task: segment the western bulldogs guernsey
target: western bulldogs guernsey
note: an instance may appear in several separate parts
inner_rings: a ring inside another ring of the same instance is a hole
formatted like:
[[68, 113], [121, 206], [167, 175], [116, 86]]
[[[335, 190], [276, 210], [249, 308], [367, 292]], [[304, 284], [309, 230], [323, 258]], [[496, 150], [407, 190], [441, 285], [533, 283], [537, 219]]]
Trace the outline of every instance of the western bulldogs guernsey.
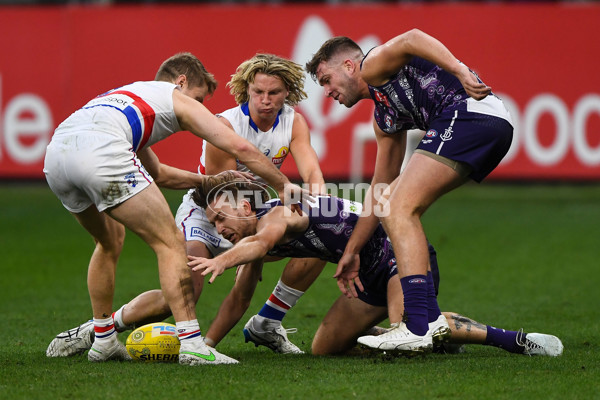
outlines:
[[[236, 134], [246, 139], [253, 144], [279, 169], [289, 152], [289, 148], [292, 137], [292, 129], [295, 111], [292, 107], [285, 105], [280, 111], [272, 128], [266, 132], [261, 131], [250, 117], [248, 103], [245, 103], [239, 106], [229, 109], [216, 115], [225, 118], [230, 122]], [[201, 174], [205, 172], [205, 155], [206, 145], [204, 142], [199, 170]], [[251, 172], [247, 167], [238, 161], [237, 166], [237, 171]], [[257, 177], [257, 179], [264, 183], [263, 178]]]
[[416, 129], [427, 130], [432, 119], [444, 111], [459, 109], [466, 110], [469, 97], [458, 79], [438, 66], [428, 61], [418, 57], [414, 58], [406, 65], [387, 83], [378, 87], [369, 86], [369, 90], [376, 107], [374, 115], [378, 125], [385, 133], [393, 133], [403, 130]]
[[[362, 211], [362, 204], [341, 198], [326, 196], [318, 196], [315, 201], [306, 212], [309, 218], [309, 226], [303, 235], [287, 243], [276, 246], [267, 254], [282, 257], [300, 257], [319, 258], [334, 263], [339, 262], [351, 234]], [[374, 234], [360, 252], [361, 266], [361, 273], [368, 273], [379, 265], [382, 261], [393, 257], [392, 246], [380, 224]], [[279, 199], [267, 203], [267, 208], [280, 204]], [[257, 212], [257, 216], [262, 216], [264, 212]]]
[[88, 130], [98, 132], [102, 132], [123, 137], [132, 145], [133, 151], [138, 151], [155, 143], [181, 130], [174, 112], [172, 94], [177, 86], [171, 83], [155, 81], [137, 82], [110, 91], [100, 95], [72, 114], [56, 128], [55, 135], [78, 133]]
[[[267, 132], [260, 131], [254, 121], [250, 117], [247, 103], [227, 110], [217, 115], [228, 120], [237, 134], [251, 142], [259, 149], [279, 168], [289, 152], [289, 148], [292, 136], [292, 129], [295, 111], [290, 107], [286, 105], [281, 109], [271, 130]], [[215, 227], [208, 222], [205, 211], [194, 203], [191, 197], [192, 189], [184, 196], [176, 215], [176, 223], [184, 233], [187, 241], [195, 240], [203, 242], [214, 256], [230, 248], [232, 244], [219, 235]], [[205, 166], [206, 142], [204, 142], [198, 170], [200, 174], [205, 174]], [[247, 167], [238, 161], [236, 170], [249, 171]], [[258, 181], [265, 182], [261, 177], [256, 177]]]

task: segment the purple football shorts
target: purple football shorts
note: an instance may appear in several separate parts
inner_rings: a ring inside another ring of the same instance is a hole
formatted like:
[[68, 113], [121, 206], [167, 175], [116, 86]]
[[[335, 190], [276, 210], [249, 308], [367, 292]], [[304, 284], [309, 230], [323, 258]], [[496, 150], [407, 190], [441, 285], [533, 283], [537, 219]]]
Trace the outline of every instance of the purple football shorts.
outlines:
[[505, 119], [485, 114], [459, 110], [455, 110], [442, 113], [432, 121], [429, 128], [417, 148], [456, 161], [468, 164], [472, 170], [469, 177], [478, 182], [482, 181], [500, 162], [509, 150], [513, 135], [513, 126]]
[[[363, 268], [359, 272], [359, 277], [365, 290], [362, 292], [357, 289], [359, 299], [370, 305], [387, 307], [387, 291], [388, 281], [398, 273], [395, 256], [391, 255], [380, 262], [377, 268], [367, 273], [363, 272]], [[430, 258], [430, 264], [433, 277], [436, 294], [437, 295], [439, 288], [439, 283], [440, 279], [438, 266], [436, 252], [432, 245], [428, 243]]]

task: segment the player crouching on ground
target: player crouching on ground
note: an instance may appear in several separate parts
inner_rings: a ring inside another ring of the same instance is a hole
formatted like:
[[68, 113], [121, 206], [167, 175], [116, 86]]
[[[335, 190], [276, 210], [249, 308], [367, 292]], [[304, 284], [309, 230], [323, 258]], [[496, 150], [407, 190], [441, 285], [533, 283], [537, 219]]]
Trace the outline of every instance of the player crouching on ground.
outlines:
[[[234, 243], [234, 247], [218, 256], [211, 259], [190, 256], [188, 265], [205, 276], [212, 273], [209, 283], [229, 268], [263, 258], [267, 255], [283, 257], [315, 257], [337, 264], [362, 210], [362, 204], [331, 196], [319, 196], [301, 213], [292, 213], [276, 199], [261, 203], [262, 197], [255, 194], [252, 183], [221, 181], [217, 178], [208, 180], [195, 191], [193, 198], [206, 212], [209, 221], [216, 226], [219, 233]], [[360, 268], [354, 289], [356, 296], [342, 294], [333, 304], [316, 332], [312, 345], [313, 354], [340, 354], [352, 349], [358, 341], [364, 345], [382, 350], [394, 350], [398, 347], [394, 340], [393, 328], [386, 333], [387, 340], [377, 342], [377, 346], [370, 346], [372, 336], [361, 336], [376, 324], [389, 317], [393, 324], [401, 322], [403, 298], [394, 255], [388, 238], [380, 224], [360, 253]], [[491, 345], [516, 353], [556, 356], [562, 354], [562, 342], [554, 336], [536, 333], [528, 334], [485, 326], [455, 313], [445, 313], [445, 317], [441, 315], [436, 298], [439, 279], [431, 279], [428, 291], [429, 330], [438, 343], [450, 338], [451, 342]], [[430, 244], [429, 249], [431, 275], [438, 278], [436, 252]]]
[[309, 193], [290, 182], [256, 147], [223, 124], [201, 104], [211, 89], [206, 79], [211, 76], [196, 57], [188, 53], [180, 53], [163, 62], [154, 81], [136, 82], [101, 94], [73, 113], [57, 127], [47, 148], [44, 164], [44, 171], [49, 186], [65, 207], [94, 239], [96, 245], [88, 267], [88, 288], [93, 314], [94, 341], [87, 358], [95, 362], [129, 358], [125, 348], [118, 340], [112, 313], [116, 267], [123, 245], [126, 228], [135, 233], [151, 247], [157, 258], [162, 293], [174, 318], [181, 343], [179, 362], [186, 365], [236, 363], [234, 359], [210, 350], [203, 340], [196, 314], [192, 281], [186, 258], [184, 239], [158, 186], [174, 189], [189, 189], [204, 181], [203, 176], [162, 164], [150, 146], [178, 132], [187, 131], [229, 153], [266, 181], [286, 198]]

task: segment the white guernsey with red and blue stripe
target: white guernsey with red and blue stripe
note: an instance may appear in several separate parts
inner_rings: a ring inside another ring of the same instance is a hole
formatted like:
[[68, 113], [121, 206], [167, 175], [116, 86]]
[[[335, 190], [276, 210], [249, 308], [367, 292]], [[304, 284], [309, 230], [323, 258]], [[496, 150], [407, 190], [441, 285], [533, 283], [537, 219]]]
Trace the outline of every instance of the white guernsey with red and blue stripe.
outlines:
[[181, 129], [174, 112], [172, 92], [177, 86], [169, 82], [151, 81], [147, 82], [136, 82], [107, 92], [96, 97], [74, 113], [57, 128], [56, 134], [65, 134], [90, 130], [124, 137], [132, 146], [132, 150], [136, 152], [157, 142], [162, 140]]
[[44, 165], [44, 172], [51, 188], [68, 210], [75, 213], [81, 212], [94, 203], [99, 212], [122, 203], [146, 188], [152, 183], [152, 178], [137, 157], [137, 153], [157, 142], [181, 130], [173, 105], [173, 92], [178, 87], [172, 83], [151, 81], [153, 82], [137, 82], [110, 91], [98, 96], [73, 113], [62, 123], [58, 126], [47, 149]]

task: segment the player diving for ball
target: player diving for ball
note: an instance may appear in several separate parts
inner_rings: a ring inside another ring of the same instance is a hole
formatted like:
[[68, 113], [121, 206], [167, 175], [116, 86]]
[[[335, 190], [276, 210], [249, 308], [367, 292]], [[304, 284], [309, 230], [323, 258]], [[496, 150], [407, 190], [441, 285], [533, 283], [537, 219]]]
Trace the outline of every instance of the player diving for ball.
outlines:
[[[227, 176], [216, 176], [206, 180], [193, 194], [194, 200], [205, 209], [208, 220], [215, 225], [219, 233], [229, 238], [235, 246], [213, 259], [190, 257], [189, 266], [205, 275], [212, 274], [209, 283], [229, 268], [263, 258], [268, 255], [282, 257], [316, 257], [332, 263], [338, 262], [363, 209], [362, 204], [331, 196], [318, 196], [301, 214], [288, 212], [276, 198], [259, 205], [251, 183], [224, 184]], [[360, 267], [354, 288], [341, 287], [343, 292], [326, 314], [315, 335], [312, 345], [312, 354], [341, 354], [353, 348], [357, 341], [363, 345], [381, 350], [396, 350], [397, 344], [392, 341], [374, 341], [372, 336], [363, 335], [376, 324], [388, 318], [394, 326], [403, 319], [403, 297], [394, 254], [388, 237], [380, 224], [360, 252]], [[448, 339], [452, 342], [491, 345], [515, 353], [556, 356], [562, 354], [563, 345], [556, 336], [537, 333], [526, 333], [495, 328], [481, 324], [455, 313], [441, 314], [437, 302], [437, 289], [439, 278], [435, 249], [429, 244], [430, 283], [428, 287], [428, 313], [429, 331], [438, 343]], [[338, 285], [342, 285], [343, 279], [338, 277]]]
[[[304, 183], [309, 185], [312, 191], [318, 193], [323, 189], [324, 182], [315, 151], [311, 146], [309, 129], [304, 117], [292, 108], [307, 97], [304, 91], [304, 74], [301, 66], [289, 60], [270, 54], [259, 54], [240, 64], [227, 86], [239, 105], [217, 115], [222, 123], [256, 146], [278, 169], [288, 155], [292, 155]], [[187, 254], [208, 258], [218, 255], [233, 245], [218, 233], [206, 218], [205, 212], [191, 200], [191, 191], [184, 196], [175, 218], [178, 227], [185, 235]], [[150, 290], [139, 295], [118, 309], [114, 314], [115, 327], [117, 331], [123, 331], [152, 322], [159, 322], [170, 316], [171, 312], [161, 290]], [[274, 293], [280, 288], [287, 293], [293, 293], [297, 300], [319, 275], [326, 263], [322, 259], [290, 259]], [[273, 318], [256, 317], [249, 328], [254, 333], [253, 340], [258, 344], [269, 344], [275, 351], [283, 353], [302, 353], [300, 349], [288, 340], [286, 332], [281, 323], [283, 316], [280, 312]], [[92, 326], [89, 321], [79, 326], [59, 334], [50, 344], [47, 350], [48, 357], [61, 357], [81, 353], [90, 348], [94, 339]], [[246, 310], [262, 271], [262, 260], [240, 268], [238, 278], [228, 298], [236, 303], [237, 321]], [[200, 175], [215, 174], [228, 170], [251, 172], [243, 162], [205, 141], [198, 171]], [[205, 341], [213, 346], [223, 338], [232, 327], [222, 323], [223, 318], [218, 318], [210, 327], [205, 336]], [[203, 275], [193, 272], [194, 299], [197, 303], [203, 287]], [[288, 286], [286, 282], [294, 282], [294, 286]]]

